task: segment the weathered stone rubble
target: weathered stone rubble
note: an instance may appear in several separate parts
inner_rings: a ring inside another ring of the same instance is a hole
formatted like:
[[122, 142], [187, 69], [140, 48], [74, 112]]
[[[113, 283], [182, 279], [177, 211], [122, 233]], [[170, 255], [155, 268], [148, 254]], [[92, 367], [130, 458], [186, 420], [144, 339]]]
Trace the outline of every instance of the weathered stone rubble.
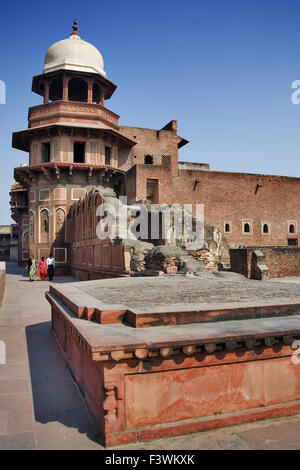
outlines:
[[[174, 239], [174, 229], [172, 222], [174, 223], [174, 216], [171, 216], [171, 225], [166, 237], [164, 245], [155, 246], [147, 241], [143, 241], [131, 239], [123, 240], [125, 248], [130, 258], [128, 264], [131, 274], [137, 273], [146, 275], [150, 273], [164, 273], [168, 274], [177, 272], [194, 274], [207, 271], [213, 272], [228, 266], [229, 260], [229, 246], [221, 231], [214, 227], [204, 224], [204, 233], [203, 248], [196, 250], [187, 250], [184, 248], [186, 240], [184, 238], [177, 240]], [[196, 229], [196, 220], [192, 219], [193, 231]], [[160, 205], [159, 210], [167, 210], [168, 206]], [[134, 220], [129, 216], [130, 210], [128, 210], [128, 220], [133, 224]], [[177, 204], [177, 210], [182, 211], [183, 207]], [[147, 201], [143, 205], [147, 205], [147, 209], [152, 210]]]

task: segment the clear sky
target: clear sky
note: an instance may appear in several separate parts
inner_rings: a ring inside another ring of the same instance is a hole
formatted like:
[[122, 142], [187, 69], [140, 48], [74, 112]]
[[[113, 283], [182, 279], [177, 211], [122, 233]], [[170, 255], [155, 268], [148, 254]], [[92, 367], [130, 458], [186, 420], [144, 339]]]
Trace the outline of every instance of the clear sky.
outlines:
[[117, 0], [113, 2], [65, 0], [1, 2], [0, 13], [1, 24], [0, 31], [1, 56], [0, 65], [0, 80], [5, 81], [7, 89], [6, 104], [0, 104], [0, 152], [1, 160], [0, 183], [0, 224], [11, 223], [8, 192], [13, 181], [13, 168], [28, 161], [28, 154], [11, 148], [11, 132], [27, 128], [28, 107], [42, 103], [42, 98], [31, 92], [32, 76], [42, 73], [45, 52], [54, 42], [68, 37], [72, 30], [73, 19], [77, 18], [81, 37], [96, 46], [102, 53], [107, 77], [118, 86], [113, 98], [106, 102], [106, 106], [120, 115], [120, 124], [159, 129], [172, 119], [178, 119], [179, 134], [191, 142], [180, 150], [180, 161], [209, 162], [212, 170], [274, 174], [300, 177], [300, 105], [291, 104], [292, 82], [300, 79], [300, 4], [299, 0], [156, 0]]

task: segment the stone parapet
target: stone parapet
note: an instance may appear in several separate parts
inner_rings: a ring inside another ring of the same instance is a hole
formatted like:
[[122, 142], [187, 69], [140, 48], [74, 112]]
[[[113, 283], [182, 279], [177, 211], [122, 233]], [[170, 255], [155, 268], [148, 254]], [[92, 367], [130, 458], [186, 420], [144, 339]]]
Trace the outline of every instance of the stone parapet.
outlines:
[[29, 122], [29, 127], [34, 127], [44, 125], [55, 122], [66, 121], [74, 122], [74, 120], [84, 123], [105, 123], [119, 130], [118, 122], [119, 116], [103, 106], [99, 104], [93, 104], [80, 102], [58, 101], [54, 101], [49, 103], [29, 108], [28, 118]]

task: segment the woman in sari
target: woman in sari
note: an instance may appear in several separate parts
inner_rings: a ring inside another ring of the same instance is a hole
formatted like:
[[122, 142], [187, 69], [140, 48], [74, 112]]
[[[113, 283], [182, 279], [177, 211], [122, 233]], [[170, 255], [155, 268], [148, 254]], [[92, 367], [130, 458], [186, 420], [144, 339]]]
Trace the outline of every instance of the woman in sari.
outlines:
[[38, 264], [39, 271], [41, 280], [44, 281], [47, 274], [47, 262], [44, 257], [42, 257]]
[[35, 277], [36, 277], [37, 265], [37, 261], [35, 260], [33, 255], [31, 255], [31, 267], [30, 265], [29, 275], [30, 281], [34, 281]]

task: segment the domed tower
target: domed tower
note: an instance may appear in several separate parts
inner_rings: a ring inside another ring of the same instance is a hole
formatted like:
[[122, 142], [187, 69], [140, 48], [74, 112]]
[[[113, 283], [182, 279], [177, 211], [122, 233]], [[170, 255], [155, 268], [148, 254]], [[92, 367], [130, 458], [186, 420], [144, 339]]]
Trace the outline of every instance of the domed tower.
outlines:
[[119, 116], [105, 107], [105, 101], [111, 97], [117, 87], [106, 78], [102, 55], [94, 46], [79, 37], [76, 19], [73, 25], [73, 31], [69, 38], [57, 42], [50, 47], [46, 53], [43, 74], [33, 77], [32, 91], [43, 97], [43, 104], [29, 108], [27, 129], [14, 133], [12, 143], [14, 148], [29, 152], [29, 164], [15, 168], [14, 175], [16, 180], [28, 194], [28, 208], [19, 210], [13, 206], [12, 210], [19, 225], [20, 251], [20, 259], [25, 261], [31, 253], [39, 258], [48, 256], [51, 251], [56, 259], [57, 272], [63, 274], [68, 272], [70, 234], [67, 233], [65, 221], [71, 206], [93, 188], [97, 189], [110, 188], [119, 195], [124, 193], [124, 173], [118, 169], [118, 155], [120, 150], [129, 150], [136, 143], [120, 132], [118, 122]]

